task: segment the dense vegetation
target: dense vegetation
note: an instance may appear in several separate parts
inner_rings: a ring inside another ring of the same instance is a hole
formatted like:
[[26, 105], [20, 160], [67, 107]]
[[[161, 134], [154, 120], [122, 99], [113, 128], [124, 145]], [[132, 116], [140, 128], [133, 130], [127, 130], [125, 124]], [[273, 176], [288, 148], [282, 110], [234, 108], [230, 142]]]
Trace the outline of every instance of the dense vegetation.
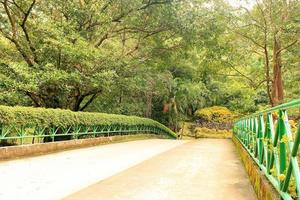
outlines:
[[22, 107], [18, 106], [14, 107], [4, 106], [0, 106], [0, 124], [5, 125], [20, 126], [27, 126], [52, 127], [50, 126], [67, 128], [70, 126], [80, 125], [83, 126], [112, 126], [117, 125], [128, 126], [151, 126], [156, 127], [167, 132], [171, 135], [175, 134], [163, 125], [151, 119], [138, 117], [134, 116], [130, 116], [111, 114], [102, 113], [82, 112], [75, 112], [67, 110], [57, 109], [34, 108]]
[[195, 115], [196, 121], [201, 127], [213, 128], [220, 129], [231, 129], [233, 123], [235, 119], [236, 121], [236, 114], [231, 112], [228, 108], [219, 106], [212, 106], [214, 107], [209, 107], [197, 110], [194, 115]]
[[51, 0], [44, 1], [33, 0], [0, 0], [0, 104], [69, 109], [73, 111], [87, 111], [134, 115], [154, 118], [176, 130], [179, 121], [191, 118], [197, 109], [215, 105], [224, 106], [237, 113], [247, 113], [299, 97], [300, 75], [300, 4], [298, 0], [260, 0], [247, 4], [243, 3], [239, 6], [233, 5], [224, 0], [188, 0], [184, 1], [170, 0]]
[[25, 139], [27, 143], [46, 142], [60, 140], [66, 140], [74, 138], [85, 138], [109, 135], [148, 133], [156, 134], [165, 136], [168, 138], [177, 138], [176, 134], [168, 128], [160, 123], [151, 119], [132, 116], [128, 116], [102, 113], [82, 112], [74, 112], [69, 110], [57, 109], [34, 108], [15, 106], [17, 107], [0, 106], [0, 146], [5, 145], [18, 144], [21, 140], [21, 144], [23, 144]]

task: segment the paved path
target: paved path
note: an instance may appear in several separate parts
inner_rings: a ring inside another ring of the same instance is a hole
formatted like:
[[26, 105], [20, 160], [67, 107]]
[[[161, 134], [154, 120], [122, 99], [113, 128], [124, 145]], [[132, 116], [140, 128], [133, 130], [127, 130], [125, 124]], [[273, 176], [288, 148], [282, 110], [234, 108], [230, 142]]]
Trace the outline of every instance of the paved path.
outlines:
[[256, 196], [246, 174], [241, 162], [238, 157], [231, 140], [203, 139], [188, 142], [163, 153], [129, 169], [79, 191], [65, 198], [65, 200], [161, 200], [257, 200]]
[[[153, 140], [144, 140], [121, 143], [100, 146], [82, 149], [73, 150], [47, 155], [10, 161], [6, 161], [0, 162], [0, 200], [55, 200], [60, 199], [79, 190], [127, 169], [149, 159], [154, 156], [178, 146], [187, 141], [163, 140], [155, 139]], [[85, 200], [85, 198], [80, 199]]]

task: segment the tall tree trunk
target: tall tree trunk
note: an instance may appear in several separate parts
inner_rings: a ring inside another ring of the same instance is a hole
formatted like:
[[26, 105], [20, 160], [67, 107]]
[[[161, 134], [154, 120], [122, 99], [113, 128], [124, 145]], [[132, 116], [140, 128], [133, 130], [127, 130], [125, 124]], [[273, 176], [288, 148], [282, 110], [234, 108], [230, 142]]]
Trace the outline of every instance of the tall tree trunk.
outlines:
[[270, 68], [269, 54], [267, 46], [267, 45], [266, 41], [264, 47], [265, 63], [265, 72], [266, 80], [266, 84], [267, 88], [266, 86], [267, 93], [269, 100], [270, 103], [273, 107], [274, 105], [274, 104], [271, 92], [271, 85]]
[[273, 56], [273, 74], [272, 91], [272, 95], [273, 105], [275, 106], [280, 104], [283, 103], [284, 97], [283, 85], [282, 74], [282, 62], [280, 48], [281, 50], [281, 42], [278, 35], [274, 35], [274, 39]]

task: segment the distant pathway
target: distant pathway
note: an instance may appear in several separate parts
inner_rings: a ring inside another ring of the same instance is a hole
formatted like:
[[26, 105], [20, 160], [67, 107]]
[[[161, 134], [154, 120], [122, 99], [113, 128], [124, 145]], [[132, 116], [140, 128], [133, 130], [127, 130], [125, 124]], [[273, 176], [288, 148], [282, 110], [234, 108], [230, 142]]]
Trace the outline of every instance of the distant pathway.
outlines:
[[191, 141], [176, 147], [129, 169], [79, 191], [65, 198], [65, 200], [162, 200], [257, 200], [256, 196], [240, 160], [239, 159], [231, 140], [205, 139], [195, 141]]

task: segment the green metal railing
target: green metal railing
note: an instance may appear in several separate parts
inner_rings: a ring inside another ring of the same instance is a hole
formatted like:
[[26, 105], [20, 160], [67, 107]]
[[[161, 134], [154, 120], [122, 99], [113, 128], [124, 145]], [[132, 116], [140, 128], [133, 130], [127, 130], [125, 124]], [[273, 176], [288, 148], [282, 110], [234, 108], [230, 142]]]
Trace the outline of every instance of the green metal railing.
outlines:
[[163, 135], [167, 138], [177, 138], [177, 134], [165, 126], [154, 120], [140, 117], [100, 113], [78, 112], [74, 112], [67, 110], [24, 107], [18, 107], [0, 106], [0, 146], [13, 145], [18, 145], [57, 141], [64, 140], [89, 138], [98, 137], [105, 137], [118, 135], [151, 134]]
[[40, 143], [45, 141], [46, 137], [48, 142], [59, 140], [65, 140], [66, 136], [69, 136], [69, 139], [93, 138], [98, 137], [106, 137], [119, 135], [138, 134], [150, 134], [163, 135], [171, 137], [168, 132], [164, 130], [157, 127], [151, 126], [140, 125], [132, 126], [121, 125], [115, 124], [117, 125], [108, 125], [88, 126], [78, 125], [66, 127], [51, 127], [49, 128], [29, 125], [27, 126], [20, 126], [22, 127], [11, 125], [0, 125], [0, 143], [6, 143], [6, 141], [16, 141], [13, 143], [21, 145], [31, 143]]
[[[291, 121], [289, 121], [288, 115], [288, 111], [291, 112], [294, 110], [293, 116], [296, 120], [299, 116], [300, 99], [295, 101], [294, 101], [271, 108], [245, 117], [236, 122], [233, 129], [234, 134], [245, 148], [269, 180], [280, 194], [283, 199], [287, 200], [296, 199], [300, 199], [300, 185], [299, 158], [298, 151], [300, 140], [300, 125], [298, 122], [298, 127], [292, 127]], [[298, 111], [294, 111], [295, 107]]]

